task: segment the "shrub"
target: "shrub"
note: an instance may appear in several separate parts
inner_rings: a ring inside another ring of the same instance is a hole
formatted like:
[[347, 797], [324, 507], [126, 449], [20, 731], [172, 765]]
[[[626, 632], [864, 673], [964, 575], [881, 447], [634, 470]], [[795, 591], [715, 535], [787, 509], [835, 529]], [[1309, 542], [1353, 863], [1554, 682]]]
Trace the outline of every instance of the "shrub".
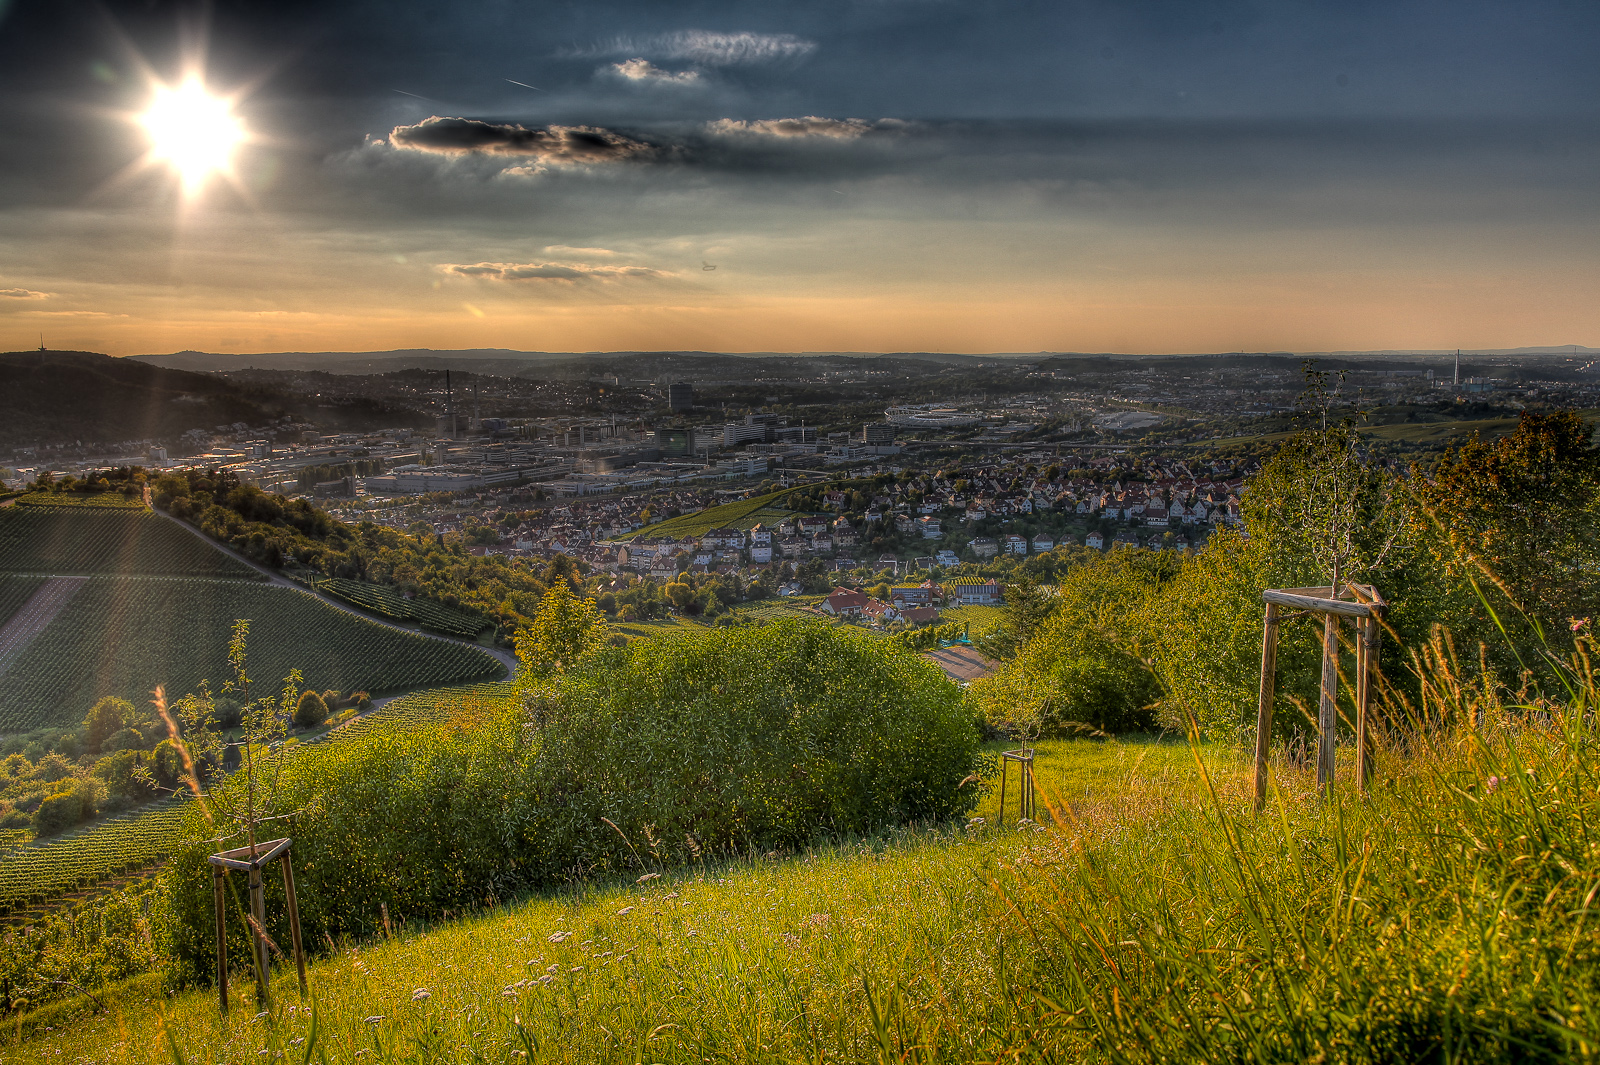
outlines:
[[109, 736], [100, 747], [101, 752], [107, 754], [126, 751], [143, 750], [147, 746], [145, 738], [139, 730], [130, 727], [121, 729]]
[[306, 691], [300, 697], [294, 711], [293, 722], [298, 728], [313, 728], [323, 723], [328, 718], [329, 708], [323, 697], [312, 691]]
[[[282, 779], [283, 806], [300, 810], [290, 825], [307, 939], [369, 930], [382, 903], [395, 918], [429, 918], [451, 908], [578, 876], [670, 866], [712, 853], [792, 847], [828, 834], [865, 831], [897, 822], [947, 820], [968, 811], [978, 795], [969, 778], [978, 760], [976, 731], [959, 691], [930, 662], [855, 630], [796, 621], [600, 647], [545, 683], [527, 701], [488, 721], [410, 729], [360, 743], [303, 748]], [[201, 973], [211, 956], [211, 884], [206, 843], [194, 843], [170, 865], [179, 955]], [[196, 813], [195, 839], [209, 837]]]
[[47, 796], [41, 803], [33, 816], [33, 826], [36, 834], [41, 837], [60, 833], [94, 816], [95, 810], [95, 791], [76, 782], [70, 789]]

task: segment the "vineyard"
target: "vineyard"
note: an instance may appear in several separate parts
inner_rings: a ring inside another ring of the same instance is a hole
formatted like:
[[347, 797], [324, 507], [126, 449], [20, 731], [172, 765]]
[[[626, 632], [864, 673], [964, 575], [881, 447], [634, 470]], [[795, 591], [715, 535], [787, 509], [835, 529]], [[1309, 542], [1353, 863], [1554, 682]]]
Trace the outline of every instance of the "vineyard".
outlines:
[[129, 498], [117, 492], [91, 493], [62, 493], [30, 492], [17, 498], [14, 505], [19, 506], [103, 509], [140, 511], [146, 509], [141, 497]]
[[50, 841], [24, 846], [0, 856], [0, 912], [33, 906], [148, 865], [169, 853], [179, 836], [185, 804], [178, 800], [166, 800], [145, 809], [102, 821]]
[[[31, 831], [0, 833], [0, 914], [23, 907], [40, 905], [69, 892], [89, 887], [151, 864], [172, 851], [181, 834], [187, 803], [181, 800], [166, 800], [116, 818], [100, 821], [68, 835], [36, 844], [27, 844]], [[451, 720], [465, 725], [503, 710], [517, 698], [519, 690], [514, 684], [501, 682], [430, 690], [400, 697], [377, 710], [309, 743], [339, 744], [369, 741], [390, 733]]]
[[12, 576], [0, 575], [0, 627], [17, 614], [44, 582], [43, 577]]
[[151, 575], [156, 576], [188, 576], [262, 580], [258, 572], [215, 549], [171, 521], [144, 510], [42, 506], [0, 508], [0, 569], [10, 573]]
[[300, 668], [309, 688], [382, 692], [461, 683], [501, 676], [504, 667], [488, 653], [470, 646], [396, 630], [331, 607], [308, 593], [242, 581], [92, 577], [48, 627], [33, 639], [0, 678], [0, 732], [74, 723], [102, 696], [115, 695], [143, 704], [158, 683], [175, 695], [195, 689], [204, 678], [218, 684], [230, 676], [226, 656], [229, 631], [235, 619], [250, 618], [250, 673], [263, 692], [271, 691], [291, 669]]
[[473, 639], [490, 624], [483, 616], [473, 612], [452, 608], [428, 599], [408, 599], [397, 590], [389, 586], [342, 578], [315, 579], [311, 586], [321, 592], [383, 617], [403, 622], [413, 622], [430, 631], [465, 639]]

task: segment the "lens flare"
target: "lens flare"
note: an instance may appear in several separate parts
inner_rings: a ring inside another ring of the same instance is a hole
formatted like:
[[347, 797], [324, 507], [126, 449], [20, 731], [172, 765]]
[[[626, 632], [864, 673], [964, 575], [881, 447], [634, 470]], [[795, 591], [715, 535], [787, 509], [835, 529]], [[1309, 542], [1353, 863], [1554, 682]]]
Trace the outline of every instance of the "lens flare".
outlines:
[[175, 86], [156, 84], [149, 106], [137, 119], [151, 141], [151, 161], [167, 163], [178, 176], [187, 195], [197, 194], [212, 174], [230, 175], [234, 150], [249, 138], [243, 124], [233, 112], [234, 99], [210, 94], [198, 76], [190, 75]]

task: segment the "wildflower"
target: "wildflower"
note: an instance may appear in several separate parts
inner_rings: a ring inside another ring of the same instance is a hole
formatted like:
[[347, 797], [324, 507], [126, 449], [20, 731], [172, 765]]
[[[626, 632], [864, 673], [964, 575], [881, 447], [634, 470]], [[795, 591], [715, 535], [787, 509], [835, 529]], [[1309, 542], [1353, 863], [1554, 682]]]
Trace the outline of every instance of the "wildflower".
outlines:
[[1497, 788], [1501, 782], [1499, 777], [1495, 776], [1491, 776], [1488, 778], [1486, 790], [1488, 792], [1492, 792], [1497, 789]]
[[565, 930], [559, 930], [548, 937], [548, 941], [552, 943], [561, 943], [571, 937], [572, 932]]
[[427, 989], [419, 988], [413, 991], [412, 1001], [426, 1001], [431, 998], [431, 994]]
[[1585, 626], [1589, 624], [1590, 619], [1586, 617], [1584, 618], [1577, 618], [1571, 619], [1571, 631], [1575, 633]]
[[647, 873], [637, 878], [636, 883], [643, 883], [660, 877], [661, 873]]

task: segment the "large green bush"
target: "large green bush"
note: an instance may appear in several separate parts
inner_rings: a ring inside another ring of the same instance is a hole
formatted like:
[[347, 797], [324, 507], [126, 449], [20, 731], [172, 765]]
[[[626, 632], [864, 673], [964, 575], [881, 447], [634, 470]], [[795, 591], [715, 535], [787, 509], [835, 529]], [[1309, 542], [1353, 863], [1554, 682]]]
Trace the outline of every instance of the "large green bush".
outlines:
[[[307, 939], [372, 929], [385, 905], [392, 918], [427, 918], [524, 889], [599, 874], [641, 873], [718, 854], [788, 848], [828, 834], [867, 831], [886, 824], [952, 818], [970, 809], [978, 794], [971, 776], [978, 760], [976, 728], [957, 688], [921, 657], [859, 632], [804, 621], [606, 646], [589, 653], [496, 719], [379, 735], [369, 742], [307, 747], [286, 772], [281, 784], [287, 807], [301, 810], [289, 824]], [[210, 843], [191, 846], [169, 866], [177, 952], [201, 973], [211, 957], [211, 875], [204, 858]], [[196, 839], [211, 835], [197, 822]]]

